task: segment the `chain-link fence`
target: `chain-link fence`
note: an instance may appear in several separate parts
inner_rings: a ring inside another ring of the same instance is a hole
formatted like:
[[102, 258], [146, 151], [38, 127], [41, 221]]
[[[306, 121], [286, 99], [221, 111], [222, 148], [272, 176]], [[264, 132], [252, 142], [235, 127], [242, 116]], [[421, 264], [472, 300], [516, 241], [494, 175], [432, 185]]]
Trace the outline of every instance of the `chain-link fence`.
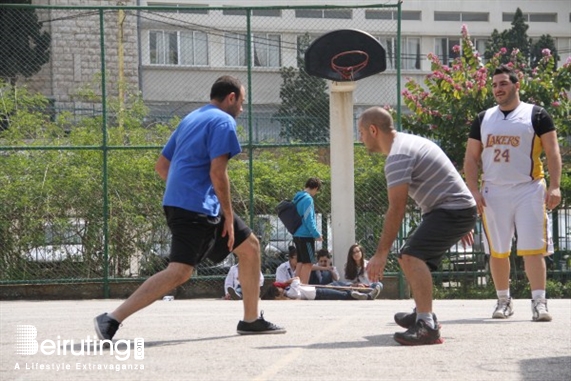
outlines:
[[[0, 74], [0, 272], [1, 284], [58, 282], [62, 283], [101, 282], [106, 297], [109, 282], [145, 278], [166, 266], [170, 240], [161, 207], [164, 184], [154, 172], [155, 159], [182, 116], [209, 101], [209, 90], [215, 79], [224, 74], [236, 75], [246, 84], [247, 100], [238, 122], [243, 154], [231, 161], [230, 172], [234, 210], [251, 225], [261, 242], [262, 272], [271, 278], [278, 264], [284, 261], [292, 238], [277, 221], [275, 205], [302, 188], [307, 178], [317, 176], [326, 183], [315, 202], [325, 247], [345, 254], [349, 248], [331, 248], [330, 226], [331, 206], [329, 130], [329, 94], [327, 81], [308, 76], [303, 69], [303, 53], [312, 40], [328, 31], [339, 29], [362, 29], [382, 41], [387, 53], [387, 71], [358, 82], [354, 95], [354, 116], [372, 105], [388, 105], [400, 111], [400, 68], [415, 64], [419, 54], [399, 54], [400, 38], [398, 33], [400, 3], [362, 7], [213, 8], [197, 7], [124, 7], [2, 6], [2, 30]], [[359, 143], [354, 125], [355, 161], [354, 165], [356, 237], [369, 257], [374, 252], [388, 204], [381, 157], [368, 155]], [[196, 277], [210, 283], [225, 276], [234, 260], [231, 256], [221, 264], [205, 262], [196, 269]], [[479, 252], [465, 263], [481, 265]], [[399, 267], [392, 257], [387, 270], [396, 273]], [[409, 222], [404, 225], [399, 241], [407, 237]], [[453, 253], [444, 264], [456, 265]]]

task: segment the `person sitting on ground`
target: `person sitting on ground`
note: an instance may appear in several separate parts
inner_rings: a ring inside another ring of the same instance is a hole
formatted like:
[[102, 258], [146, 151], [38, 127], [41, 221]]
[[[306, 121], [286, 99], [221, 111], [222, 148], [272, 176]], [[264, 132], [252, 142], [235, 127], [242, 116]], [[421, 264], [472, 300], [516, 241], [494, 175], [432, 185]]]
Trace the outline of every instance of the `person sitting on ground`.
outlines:
[[319, 287], [301, 284], [300, 279], [296, 277], [287, 282], [282, 283], [274, 282], [261, 297], [265, 300], [285, 299], [308, 300], [373, 300], [378, 296], [381, 291], [380, 287], [373, 288], [369, 293], [361, 292], [357, 290], [345, 289], [339, 289], [323, 287]]
[[372, 282], [370, 281], [366, 271], [366, 267], [368, 262], [364, 257], [364, 252], [362, 248], [359, 244], [354, 244], [349, 248], [345, 270], [345, 285], [350, 285], [358, 287], [368, 287], [375, 288], [378, 286], [382, 289], [384, 285], [380, 282]]
[[296, 276], [295, 271], [297, 264], [297, 252], [296, 247], [292, 245], [288, 249], [288, 261], [285, 262], [279, 265], [276, 271], [275, 278], [276, 276], [276, 282], [286, 282], [290, 280]]
[[[225, 279], [224, 285], [225, 295], [224, 299], [229, 300], [241, 300], [243, 299], [241, 286], [239, 280], [239, 262], [231, 267]], [[264, 276], [260, 270], [260, 278], [259, 283], [261, 289], [264, 282]]]
[[317, 263], [313, 265], [312, 271], [310, 277], [309, 284], [326, 285], [335, 282], [339, 281], [339, 274], [336, 267], [332, 266], [331, 259], [331, 255], [327, 249], [320, 249], [317, 253]]

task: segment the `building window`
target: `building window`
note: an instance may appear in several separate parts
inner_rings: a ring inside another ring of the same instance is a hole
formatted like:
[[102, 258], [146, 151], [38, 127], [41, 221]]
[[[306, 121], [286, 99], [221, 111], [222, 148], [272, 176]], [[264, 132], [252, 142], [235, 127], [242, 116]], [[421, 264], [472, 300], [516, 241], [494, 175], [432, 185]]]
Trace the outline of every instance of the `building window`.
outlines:
[[434, 11], [434, 21], [449, 21], [472, 22], [481, 21], [485, 22], [489, 22], [489, 13], [485, 12], [446, 12]]
[[435, 38], [435, 53], [439, 58], [443, 65], [447, 65], [451, 63], [454, 59], [459, 56], [459, 53], [454, 52], [453, 47], [456, 45], [460, 45], [460, 39], [440, 38]]
[[[281, 17], [281, 9], [252, 9], [251, 16], [270, 17]], [[228, 16], [247, 16], [247, 9], [223, 9], [223, 15]]]
[[314, 18], [337, 19], [352, 19], [352, 9], [327, 9], [323, 10], [309, 9], [296, 9], [295, 12], [295, 18]]
[[396, 38], [392, 37], [381, 36], [378, 39], [381, 44], [384, 48], [386, 53], [386, 60], [387, 70], [396, 70]]
[[247, 45], [246, 34], [225, 33], [225, 66], [247, 66]]
[[198, 31], [192, 31], [188, 32], [180, 32], [180, 65], [200, 66], [204, 66], [208, 65], [208, 39], [206, 33]]
[[420, 38], [405, 37], [401, 39], [401, 68], [405, 70], [420, 70], [421, 68]]
[[208, 65], [208, 41], [206, 33], [199, 31], [185, 31], [181, 32], [163, 31], [149, 31], [149, 43], [150, 63], [158, 65], [174, 65], [197, 66], [203, 66]]
[[[274, 34], [258, 34], [253, 34], [253, 45], [252, 49], [253, 57], [252, 56], [253, 65], [257, 67], [281, 67], [281, 36]], [[245, 34], [225, 33], [225, 66], [247, 66], [247, 40]]]
[[[176, 7], [179, 9], [161, 9], [160, 12], [175, 13], [204, 14], [208, 14], [208, 5], [204, 4], [200, 4], [192, 5], [193, 9], [187, 9], [182, 7], [188, 7], [189, 5], [180, 4], [176, 3], [161, 3], [147, 2], [147, 6], [164, 7]], [[195, 9], [198, 7], [203, 9]]]
[[[557, 13], [523, 13], [523, 17], [524, 21], [529, 22], [557, 22]], [[502, 21], [511, 23], [514, 19], [516, 13], [507, 13], [503, 12], [502, 15]], [[571, 14], [570, 17], [571, 19]]]
[[[373, 10], [365, 10], [365, 19], [388, 20], [398, 20], [398, 11]], [[421, 21], [421, 11], [401, 11], [401, 20], [406, 20]]]
[[281, 67], [281, 36], [274, 34], [254, 34], [253, 39], [254, 47], [253, 51], [254, 55], [254, 66], [263, 67]]
[[169, 65], [178, 65], [178, 59], [177, 32], [154, 31], [150, 31], [149, 40], [150, 64]]

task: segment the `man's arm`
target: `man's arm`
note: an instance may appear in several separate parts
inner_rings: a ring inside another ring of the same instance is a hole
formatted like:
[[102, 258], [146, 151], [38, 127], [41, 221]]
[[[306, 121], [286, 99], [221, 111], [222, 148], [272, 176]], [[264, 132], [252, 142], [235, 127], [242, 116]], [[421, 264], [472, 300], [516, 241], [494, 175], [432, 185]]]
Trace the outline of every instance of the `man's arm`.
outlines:
[[155, 170], [159, 175], [162, 179], [166, 181], [168, 174], [168, 173], [170, 166], [170, 161], [165, 157], [161, 154], [157, 160], [155, 167]]
[[382, 278], [388, 255], [400, 229], [405, 214], [409, 185], [407, 183], [388, 188], [389, 207], [385, 216], [385, 220], [379, 243], [375, 255], [369, 261], [367, 268], [367, 275], [372, 282]]
[[561, 200], [560, 184], [562, 163], [556, 131], [551, 131], [546, 133], [542, 134], [540, 138], [546, 155], [549, 175], [549, 184], [546, 196], [546, 205], [547, 209], [553, 209], [558, 206]]
[[215, 192], [220, 203], [225, 220], [224, 227], [222, 234], [223, 237], [228, 235], [228, 247], [231, 252], [234, 246], [233, 211], [231, 203], [230, 184], [227, 168], [230, 155], [226, 154], [214, 158], [211, 162], [210, 176]]
[[483, 209], [486, 205], [485, 201], [479, 190], [479, 178], [481, 158], [481, 154], [483, 149], [481, 141], [475, 139], [469, 138], [467, 143], [464, 162], [464, 169], [465, 181], [477, 204], [478, 213], [481, 215], [483, 213]]

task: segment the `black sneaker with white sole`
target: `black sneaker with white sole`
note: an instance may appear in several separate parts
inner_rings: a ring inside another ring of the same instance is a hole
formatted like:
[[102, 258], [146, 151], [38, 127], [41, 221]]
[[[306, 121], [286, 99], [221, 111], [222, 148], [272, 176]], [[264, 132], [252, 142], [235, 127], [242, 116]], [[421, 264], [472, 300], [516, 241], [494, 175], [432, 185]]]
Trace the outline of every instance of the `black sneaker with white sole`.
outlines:
[[94, 324], [96, 333], [100, 340], [112, 340], [113, 337], [121, 324], [116, 320], [110, 317], [109, 317], [107, 313], [104, 313], [94, 318]]
[[439, 326], [436, 324], [434, 329], [428, 326], [424, 320], [419, 320], [405, 332], [398, 332], [393, 335], [394, 340], [403, 345], [408, 345], [412, 346], [417, 345], [422, 345], [441, 344], [445, 341], [441, 338], [440, 333]]
[[263, 316], [263, 312], [262, 310], [261, 315], [258, 319], [252, 322], [239, 321], [237, 328], [237, 333], [242, 335], [259, 334], [281, 334], [286, 333], [286, 329], [282, 327], [277, 326], [272, 323], [265, 320]]

